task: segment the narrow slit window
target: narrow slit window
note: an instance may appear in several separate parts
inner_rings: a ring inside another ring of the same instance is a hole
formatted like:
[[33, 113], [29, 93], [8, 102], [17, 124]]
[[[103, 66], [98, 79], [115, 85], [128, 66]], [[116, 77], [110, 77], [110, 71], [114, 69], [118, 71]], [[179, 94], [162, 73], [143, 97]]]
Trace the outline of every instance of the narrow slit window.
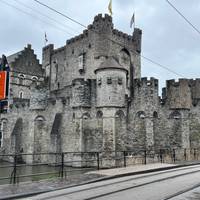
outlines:
[[107, 84], [112, 84], [112, 79], [113, 78], [109, 77], [107, 79]]

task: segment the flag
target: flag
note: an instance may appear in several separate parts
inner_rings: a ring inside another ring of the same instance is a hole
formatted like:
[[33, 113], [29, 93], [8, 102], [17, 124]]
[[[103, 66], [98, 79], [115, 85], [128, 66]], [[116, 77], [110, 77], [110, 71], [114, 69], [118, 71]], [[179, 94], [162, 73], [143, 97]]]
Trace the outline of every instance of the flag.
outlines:
[[111, 16], [112, 16], [113, 12], [112, 14], [112, 0], [110, 0], [108, 7], [108, 10]]
[[46, 32], [45, 31], [45, 45], [48, 41]]
[[0, 100], [2, 100], [6, 98], [6, 87], [7, 73], [6, 71], [1, 71], [0, 74]]
[[133, 25], [133, 23], [135, 27], [135, 14], [134, 12], [130, 22], [130, 27], [131, 29]]

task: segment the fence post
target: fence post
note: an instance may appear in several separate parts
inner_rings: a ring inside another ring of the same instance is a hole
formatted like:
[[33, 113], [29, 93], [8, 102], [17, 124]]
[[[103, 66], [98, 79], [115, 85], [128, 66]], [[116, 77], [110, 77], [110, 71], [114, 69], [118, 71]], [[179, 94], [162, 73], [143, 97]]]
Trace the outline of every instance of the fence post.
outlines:
[[124, 167], [126, 167], [126, 153], [127, 152], [123, 151], [124, 161]]
[[63, 179], [64, 175], [64, 153], [62, 151], [61, 156], [61, 176]]
[[187, 151], [186, 153], [187, 149], [184, 149], [184, 158], [186, 162], [187, 158]]
[[147, 152], [145, 148], [144, 153], [144, 163], [146, 166], [147, 162]]
[[163, 163], [163, 158], [162, 149], [160, 149], [160, 162]]
[[99, 152], [97, 152], [97, 170], [101, 169], [100, 168], [99, 156]]
[[196, 149], [194, 147], [194, 161], [196, 158]]
[[174, 164], [176, 160], [176, 156], [175, 149], [173, 149], [173, 160]]
[[17, 156], [15, 153], [14, 160], [14, 165], [13, 178], [13, 183], [16, 184], [16, 180], [17, 170]]
[[11, 174], [10, 183], [16, 184], [16, 179], [17, 165], [17, 156], [15, 153], [14, 157], [13, 170]]

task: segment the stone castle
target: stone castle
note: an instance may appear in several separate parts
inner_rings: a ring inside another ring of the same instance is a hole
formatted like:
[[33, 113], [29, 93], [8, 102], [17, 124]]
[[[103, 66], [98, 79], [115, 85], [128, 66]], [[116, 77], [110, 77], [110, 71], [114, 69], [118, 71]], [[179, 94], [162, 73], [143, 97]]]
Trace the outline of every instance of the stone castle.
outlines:
[[[189, 79], [169, 80], [163, 90], [162, 97], [159, 96], [158, 80], [154, 78], [141, 78], [141, 43], [142, 31], [136, 27], [131, 36], [113, 28], [112, 18], [108, 15], [103, 16], [99, 14], [83, 33], [67, 41], [63, 47], [55, 49], [51, 43], [43, 49], [41, 66], [30, 44], [23, 50], [7, 58], [11, 69], [10, 76], [10, 90], [6, 106], [1, 111], [1, 131], [0, 154], [7, 153], [69, 152], [98, 152], [123, 151], [137, 149], [182, 148], [198, 148], [200, 144], [200, 79], [193, 80]], [[46, 160], [41, 155], [25, 161], [29, 162]]]

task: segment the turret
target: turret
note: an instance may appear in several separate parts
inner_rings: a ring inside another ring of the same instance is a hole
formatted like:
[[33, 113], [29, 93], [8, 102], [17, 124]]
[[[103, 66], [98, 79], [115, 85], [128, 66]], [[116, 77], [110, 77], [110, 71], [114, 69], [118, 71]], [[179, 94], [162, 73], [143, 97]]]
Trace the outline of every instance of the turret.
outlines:
[[192, 95], [192, 102], [195, 107], [200, 100], [200, 79], [196, 79], [194, 80], [190, 80], [191, 91]]
[[169, 80], [167, 81], [166, 96], [166, 101], [169, 106], [170, 109], [190, 109], [192, 104], [191, 91], [190, 85], [190, 81], [187, 79], [179, 79], [179, 81], [177, 82], [173, 79], [174, 80]]
[[48, 77], [50, 76], [50, 69], [51, 59], [51, 55], [52, 55], [54, 50], [54, 46], [53, 44], [49, 44], [49, 45], [44, 47], [42, 51], [42, 61], [43, 69], [45, 69], [45, 76]]
[[157, 111], [158, 105], [158, 99], [159, 101], [158, 94], [158, 80], [152, 77], [149, 80], [145, 77], [141, 79], [135, 79], [134, 82], [134, 100], [136, 107], [138, 107], [137, 109], [145, 111], [145, 112], [150, 114], [150, 116], [154, 114], [152, 113], [155, 111]]
[[105, 17], [102, 16], [102, 14], [98, 14], [100, 15], [95, 16], [94, 21], [92, 27], [93, 25], [93, 31], [95, 39], [95, 58], [98, 58], [102, 56], [109, 56], [110, 52], [111, 45], [111, 41], [108, 39], [111, 38], [112, 34], [113, 25], [112, 21], [112, 17], [106, 14], [105, 13]]
[[133, 34], [133, 39], [134, 45], [136, 52], [140, 54], [141, 52], [141, 46], [142, 32], [140, 29], [136, 28], [135, 27]]
[[99, 68], [95, 70], [95, 71], [97, 78], [97, 106], [100, 107], [121, 107], [125, 106], [126, 83], [127, 70], [121, 66], [119, 64], [114, 58], [109, 57], [108, 59], [104, 59], [106, 60], [100, 64]]

